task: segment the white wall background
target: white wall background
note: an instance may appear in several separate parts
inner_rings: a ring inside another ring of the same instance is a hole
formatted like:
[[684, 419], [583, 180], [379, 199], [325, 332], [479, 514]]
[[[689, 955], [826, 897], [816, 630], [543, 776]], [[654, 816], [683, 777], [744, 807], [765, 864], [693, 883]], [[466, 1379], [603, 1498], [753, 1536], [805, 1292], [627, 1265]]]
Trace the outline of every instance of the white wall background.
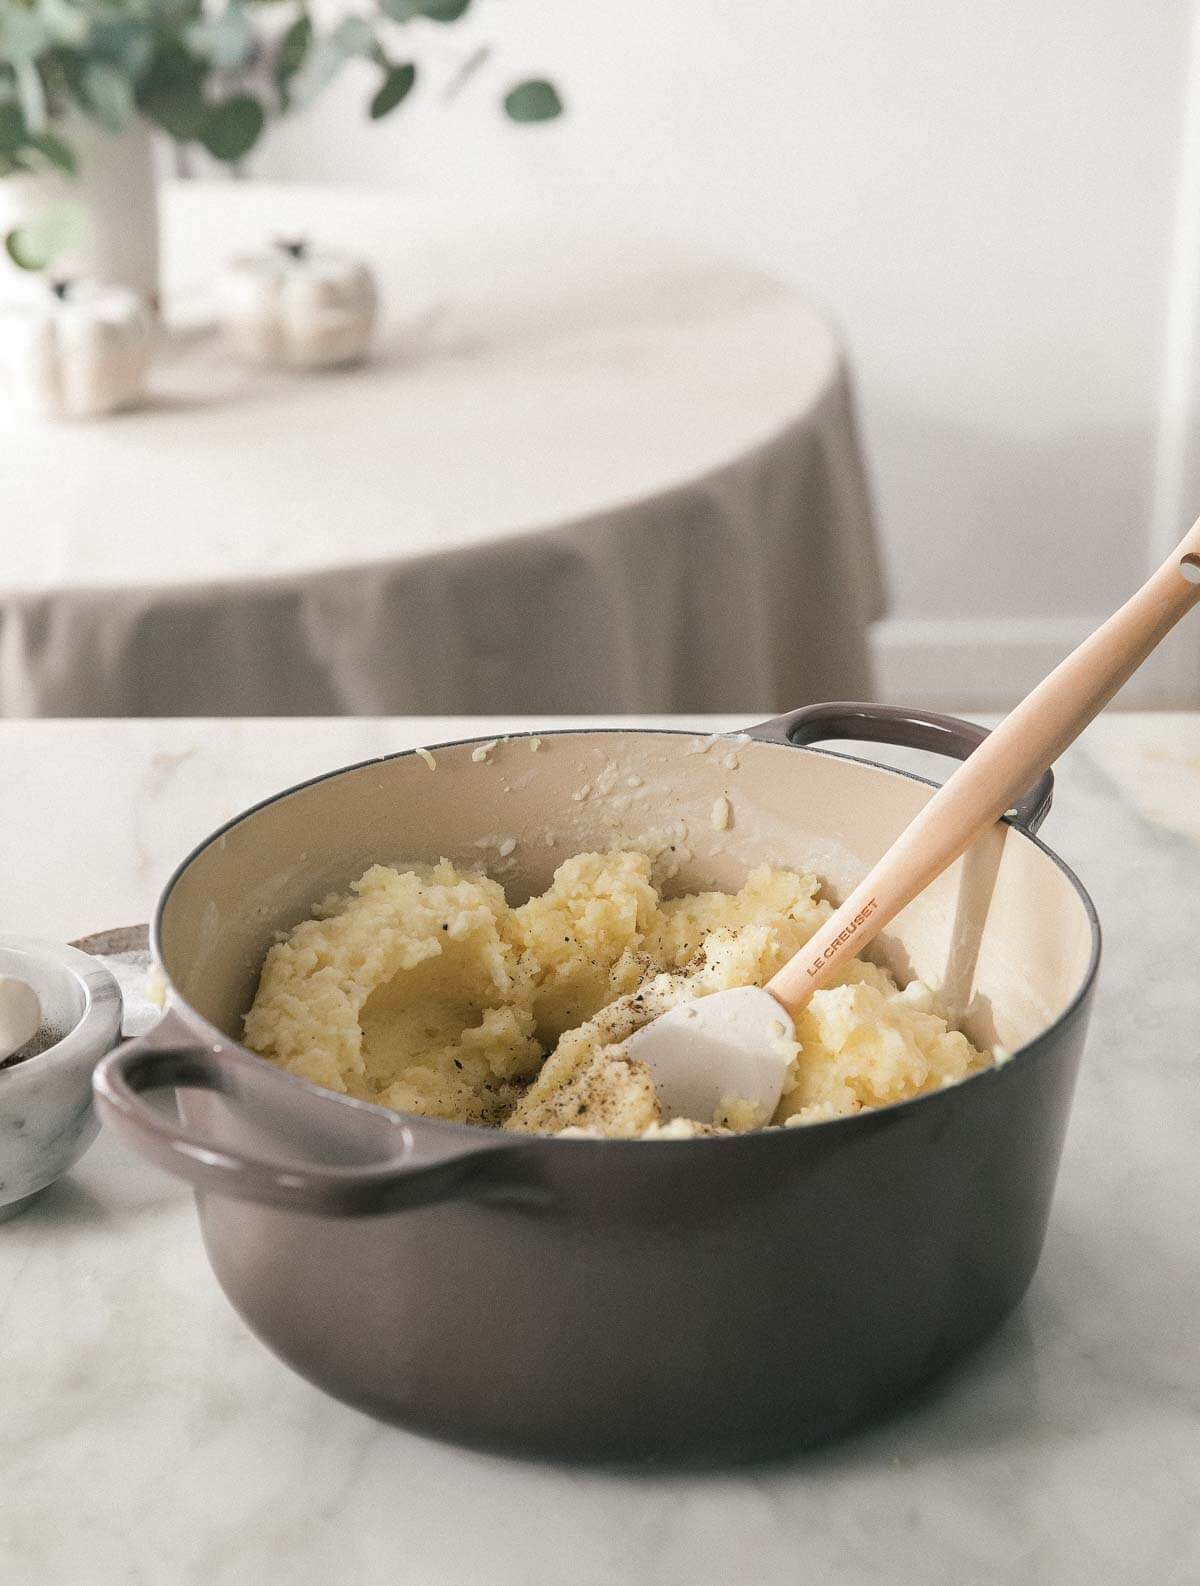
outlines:
[[[1022, 687], [1131, 588], [1186, 509], [1192, 462], [1193, 315], [1200, 272], [1193, 206], [1200, 204], [1200, 136], [1190, 122], [1191, 0], [760, 0], [733, 6], [726, 0], [479, 0], [471, 26], [413, 29], [435, 82], [476, 39], [492, 38], [498, 52], [457, 105], [443, 105], [430, 85], [384, 125], [367, 126], [361, 108], [373, 79], [353, 67], [307, 119], [278, 129], [256, 163], [256, 174], [461, 192], [464, 207], [481, 188], [613, 218], [627, 214], [748, 257], [807, 288], [839, 320], [853, 360], [890, 574], [894, 613], [878, 636], [886, 692], [994, 700]], [[569, 98], [569, 118], [544, 128], [512, 129], [498, 117], [496, 96], [511, 80], [546, 69]], [[1200, 682], [1200, 643], [1193, 634], [1142, 687], [1142, 697], [1194, 697]]]

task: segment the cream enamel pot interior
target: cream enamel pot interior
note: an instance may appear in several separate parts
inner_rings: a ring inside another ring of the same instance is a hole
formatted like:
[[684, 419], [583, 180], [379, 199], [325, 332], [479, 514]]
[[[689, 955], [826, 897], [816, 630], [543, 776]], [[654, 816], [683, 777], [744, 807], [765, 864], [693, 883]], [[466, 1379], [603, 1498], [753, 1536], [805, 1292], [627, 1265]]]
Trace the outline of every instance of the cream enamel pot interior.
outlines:
[[[270, 941], [375, 861], [442, 857], [487, 866], [517, 899], [544, 887], [561, 860], [585, 848], [676, 842], [675, 890], [737, 886], [753, 863], [811, 866], [838, 898], [886, 848], [931, 792], [927, 782], [864, 761], [799, 745], [836, 738], [879, 739], [965, 756], [984, 734], [949, 717], [834, 704], [802, 710], [700, 753], [693, 734], [610, 729], [504, 740], [479, 761], [472, 742], [435, 748], [436, 769], [414, 752], [348, 768], [287, 792], [232, 821], [186, 860], [164, 891], [154, 928], [155, 952], [171, 984], [171, 1009], [152, 1035], [110, 1056], [96, 1074], [102, 1116], [141, 1152], [194, 1185], [208, 1254], [227, 1295], [258, 1336], [304, 1377], [370, 1413], [445, 1437], [535, 1454], [577, 1458], [727, 1461], [817, 1443], [877, 1415], [922, 1388], [997, 1326], [1022, 1296], [1040, 1255], [1100, 949], [1096, 914], [1078, 881], [1032, 833], [1050, 803], [1048, 776], [1002, 824], [903, 913], [872, 951], [898, 972], [949, 988], [977, 1042], [1009, 1050], [1012, 1059], [959, 1085], [895, 1107], [807, 1127], [680, 1142], [597, 1141], [520, 1136], [411, 1118], [333, 1095], [283, 1073], [237, 1044]], [[727, 791], [733, 827], [714, 831], [709, 812]], [[174, 1087], [181, 1116], [157, 1108], [146, 1093]]]

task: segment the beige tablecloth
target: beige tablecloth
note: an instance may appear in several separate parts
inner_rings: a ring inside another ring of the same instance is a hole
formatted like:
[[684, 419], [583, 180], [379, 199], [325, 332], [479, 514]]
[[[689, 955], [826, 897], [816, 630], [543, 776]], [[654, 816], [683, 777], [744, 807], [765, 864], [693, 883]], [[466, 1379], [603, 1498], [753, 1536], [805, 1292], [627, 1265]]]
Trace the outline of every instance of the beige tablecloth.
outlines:
[[[26, 715], [760, 711], [871, 691], [866, 630], [883, 605], [877, 555], [842, 355], [826, 323], [796, 294], [743, 265], [642, 236], [583, 236], [546, 219], [463, 221], [450, 205], [331, 190], [194, 184], [167, 192], [169, 334], [145, 410], [93, 425], [45, 426], [0, 415], [0, 714]], [[250, 374], [231, 367], [206, 322], [205, 281], [230, 249], [298, 231], [363, 251], [379, 271], [387, 309], [374, 362], [360, 371], [308, 378]]]

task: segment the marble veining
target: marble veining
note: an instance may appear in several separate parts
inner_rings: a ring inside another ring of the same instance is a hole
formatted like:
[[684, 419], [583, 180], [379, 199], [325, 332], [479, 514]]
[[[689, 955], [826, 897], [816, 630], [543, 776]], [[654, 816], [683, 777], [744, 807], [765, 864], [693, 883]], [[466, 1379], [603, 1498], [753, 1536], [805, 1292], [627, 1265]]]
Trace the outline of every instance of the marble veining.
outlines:
[[[328, 1400], [270, 1357], [233, 1313], [210, 1275], [188, 1193], [103, 1137], [81, 1164], [0, 1235], [0, 1580], [29, 1585], [305, 1586], [396, 1581], [421, 1586], [772, 1586], [804, 1580], [827, 1586], [1194, 1586], [1200, 1578], [1200, 1265], [1195, 1256], [1200, 1207], [1200, 716], [1110, 717], [1064, 758], [1045, 835], [1092, 891], [1106, 932], [1105, 961], [1044, 1256], [1026, 1301], [1003, 1330], [923, 1403], [842, 1444], [782, 1463], [705, 1476], [558, 1469], [465, 1452], [380, 1425]], [[0, 786], [0, 868], [11, 929], [70, 937], [147, 917], [155, 888], [189, 844], [246, 802], [308, 772], [417, 742], [504, 731], [505, 722], [0, 723], [7, 783]], [[691, 719], [697, 731], [738, 724]]]

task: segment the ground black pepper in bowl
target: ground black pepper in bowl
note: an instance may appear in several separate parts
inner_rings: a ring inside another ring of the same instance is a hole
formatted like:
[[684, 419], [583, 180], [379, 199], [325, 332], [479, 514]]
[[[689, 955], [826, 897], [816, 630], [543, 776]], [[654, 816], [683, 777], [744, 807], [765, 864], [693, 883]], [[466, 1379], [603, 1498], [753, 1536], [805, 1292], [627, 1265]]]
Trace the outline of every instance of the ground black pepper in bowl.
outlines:
[[67, 1032], [59, 1028], [46, 1025], [40, 1028], [30, 1041], [6, 1058], [0, 1061], [0, 1070], [13, 1067], [46, 1051], [61, 1041]]

